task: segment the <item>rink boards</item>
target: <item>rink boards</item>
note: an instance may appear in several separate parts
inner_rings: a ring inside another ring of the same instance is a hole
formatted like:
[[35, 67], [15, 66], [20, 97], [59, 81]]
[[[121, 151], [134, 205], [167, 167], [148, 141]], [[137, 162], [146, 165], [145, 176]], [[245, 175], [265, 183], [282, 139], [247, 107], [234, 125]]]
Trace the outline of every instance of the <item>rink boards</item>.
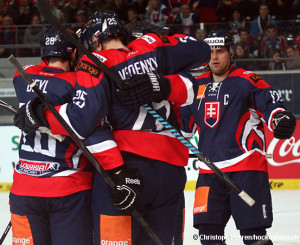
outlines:
[[[270, 181], [270, 186], [272, 190], [285, 190], [300, 189], [300, 119], [297, 122], [297, 127], [293, 137], [288, 140], [282, 140], [274, 139], [270, 131], [266, 130], [266, 135], [267, 153], [266, 157], [268, 161], [268, 165]], [[7, 192], [10, 190], [13, 177], [14, 166], [18, 160], [18, 148], [20, 137], [20, 132], [15, 126], [0, 126], [0, 147], [0, 192]], [[198, 160], [195, 158], [190, 158], [188, 165], [186, 168], [187, 178], [186, 190], [194, 190], [198, 174]], [[190, 141], [196, 146], [199, 139], [196, 135]]]

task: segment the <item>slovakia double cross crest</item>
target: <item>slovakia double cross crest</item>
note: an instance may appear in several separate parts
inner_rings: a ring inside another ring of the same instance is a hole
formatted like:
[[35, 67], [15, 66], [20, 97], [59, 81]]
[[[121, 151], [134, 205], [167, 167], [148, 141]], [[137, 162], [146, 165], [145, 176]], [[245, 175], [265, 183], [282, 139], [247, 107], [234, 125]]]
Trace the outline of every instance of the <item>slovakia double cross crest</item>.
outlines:
[[211, 128], [215, 127], [219, 121], [220, 115], [220, 101], [215, 101], [217, 102], [205, 102], [205, 111], [204, 120], [205, 124]]

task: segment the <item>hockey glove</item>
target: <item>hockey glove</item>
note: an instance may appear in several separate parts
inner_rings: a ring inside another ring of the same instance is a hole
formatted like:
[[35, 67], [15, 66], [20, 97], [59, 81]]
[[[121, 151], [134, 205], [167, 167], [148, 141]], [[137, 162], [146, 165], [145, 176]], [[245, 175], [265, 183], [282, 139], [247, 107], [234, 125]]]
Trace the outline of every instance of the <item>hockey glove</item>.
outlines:
[[34, 136], [35, 132], [35, 131], [39, 129], [39, 127], [45, 127], [50, 128], [49, 124], [45, 118], [43, 112], [45, 107], [42, 102], [38, 97], [35, 97], [35, 98], [31, 100], [21, 107], [20, 107], [18, 111], [14, 117], [14, 125], [30, 136]]
[[289, 139], [293, 134], [295, 130], [296, 126], [296, 119], [294, 115], [290, 112], [286, 111], [283, 111], [276, 113], [273, 118], [272, 124], [273, 124], [274, 133], [274, 137], [278, 139]]
[[134, 107], [138, 107], [152, 102], [156, 102], [158, 103], [168, 98], [170, 94], [171, 90], [170, 80], [168, 78], [152, 73], [148, 73], [146, 74], [134, 75], [129, 79], [125, 81], [125, 85], [116, 91], [117, 97], [121, 104], [128, 106]]
[[131, 214], [137, 203], [141, 187], [141, 183], [138, 169], [134, 168], [130, 168], [126, 169], [125, 168], [115, 173], [111, 174], [112, 179], [115, 181], [116, 185], [115, 189], [113, 189], [110, 196], [112, 201], [116, 207], [120, 210], [122, 214]]

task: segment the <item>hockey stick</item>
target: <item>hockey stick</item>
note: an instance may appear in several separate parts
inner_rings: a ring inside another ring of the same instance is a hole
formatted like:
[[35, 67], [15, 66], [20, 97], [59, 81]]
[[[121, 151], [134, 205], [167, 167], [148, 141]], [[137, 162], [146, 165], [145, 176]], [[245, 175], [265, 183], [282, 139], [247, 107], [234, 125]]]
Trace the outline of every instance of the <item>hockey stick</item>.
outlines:
[[[1, 100], [0, 101], [0, 106], [10, 112], [13, 112], [15, 114], [17, 111], [17, 109], [16, 109], [12, 106]], [[11, 226], [11, 221], [10, 221], [1, 237], [0, 241], [0, 245], [2, 245], [8, 233], [11, 228], [12, 224]]]
[[17, 112], [17, 109], [12, 106], [1, 100], [0, 101], [0, 106], [7, 110], [7, 111], [15, 113]]
[[[74, 142], [82, 151], [89, 161], [101, 175], [109, 186], [113, 189], [115, 188], [115, 184], [113, 180], [102, 167], [87, 148], [75, 133], [73, 130], [56, 110], [52, 104], [42, 92], [39, 88], [34, 82], [29, 75], [23, 68], [13, 55], [12, 55], [7, 59], [15, 66], [22, 77], [34, 91], [41, 100], [48, 110], [54, 115], [57, 120], [67, 132]], [[148, 224], [136, 209], [133, 209], [132, 216], [136, 219], [149, 235], [157, 245], [163, 245], [163, 244]]]
[[[40, 129], [41, 131], [50, 135], [55, 138], [61, 142], [64, 140], [65, 136], [59, 135], [53, 135], [50, 130], [45, 127], [41, 127]], [[0, 106], [7, 110], [11, 112], [17, 113], [17, 109], [12, 106], [1, 100], [0, 101]]]
[[11, 227], [12, 226], [11, 221], [10, 221], [5, 230], [2, 236], [1, 237], [0, 241], [0, 245], [2, 245]]
[[[144, 105], [144, 108], [167, 129], [183, 144], [187, 147], [203, 162], [212, 170], [227, 184], [250, 206], [254, 205], [255, 201], [244, 191], [239, 187], [227, 176], [212, 162], [202, 153], [194, 146], [187, 140], [184, 137], [180, 132], [171, 125], [151, 107], [148, 105]], [[107, 67], [95, 56], [87, 49], [62, 26], [49, 10], [50, 9], [49, 4], [46, 0], [37, 0], [38, 5], [40, 11], [47, 20], [61, 32], [62, 32], [65, 37], [77, 47], [80, 52], [84, 54], [90, 59], [111, 79], [116, 82], [119, 87], [122, 87], [124, 83], [118, 75]]]

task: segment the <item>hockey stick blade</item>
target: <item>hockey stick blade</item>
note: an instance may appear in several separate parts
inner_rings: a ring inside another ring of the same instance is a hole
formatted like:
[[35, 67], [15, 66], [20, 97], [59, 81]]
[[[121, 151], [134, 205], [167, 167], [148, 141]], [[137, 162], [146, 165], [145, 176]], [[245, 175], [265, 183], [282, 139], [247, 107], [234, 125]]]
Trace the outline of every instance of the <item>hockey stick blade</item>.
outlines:
[[8, 233], [11, 228], [12, 224], [11, 225], [11, 221], [10, 221], [5, 230], [2, 236], [1, 237], [0, 241], [0, 245], [2, 245]]
[[[38, 5], [41, 12], [46, 19], [60, 31], [62, 32], [64, 36], [78, 48], [78, 50], [84, 54], [90, 59], [111, 79], [116, 82], [119, 87], [122, 87], [124, 83], [119, 76], [118, 76], [111, 70], [107, 67], [87, 49], [66, 30], [51, 13], [49, 3], [44, 0], [37, 0]], [[182, 136], [180, 132], [171, 125], [160, 115], [151, 107], [148, 105], [144, 105], [144, 108], [155, 118], [161, 123], [164, 122], [164, 126], [166, 125], [171, 133], [182, 143], [185, 145], [194, 153], [196, 152], [199, 159], [202, 161], [216, 173], [222, 180], [232, 188], [249, 206], [253, 205], [255, 201], [249, 196], [251, 200], [249, 203], [249, 199], [244, 199], [239, 195], [243, 190], [236, 185], [229, 177], [225, 176], [223, 172], [219, 169], [210, 161], [203, 161], [208, 158], [201, 156], [204, 154], [199, 152], [192, 144], [186, 145], [186, 139]], [[217, 168], [217, 173], [213, 170]], [[158, 118], [162, 120], [160, 121], [158, 119]], [[199, 154], [200, 154], [200, 158], [199, 158]]]
[[[89, 161], [101, 175], [109, 186], [113, 189], [115, 188], [115, 184], [111, 177], [107, 173], [102, 167], [91, 153], [79, 138], [73, 130], [56, 110], [52, 104], [33, 81], [29, 75], [23, 68], [12, 54], [8, 59], [17, 69], [19, 73], [41, 100], [46, 107], [54, 116], [67, 132], [74, 142], [82, 151]], [[136, 219], [149, 235], [157, 245], [164, 245], [161, 241], [137, 210], [132, 211], [132, 216]]]

